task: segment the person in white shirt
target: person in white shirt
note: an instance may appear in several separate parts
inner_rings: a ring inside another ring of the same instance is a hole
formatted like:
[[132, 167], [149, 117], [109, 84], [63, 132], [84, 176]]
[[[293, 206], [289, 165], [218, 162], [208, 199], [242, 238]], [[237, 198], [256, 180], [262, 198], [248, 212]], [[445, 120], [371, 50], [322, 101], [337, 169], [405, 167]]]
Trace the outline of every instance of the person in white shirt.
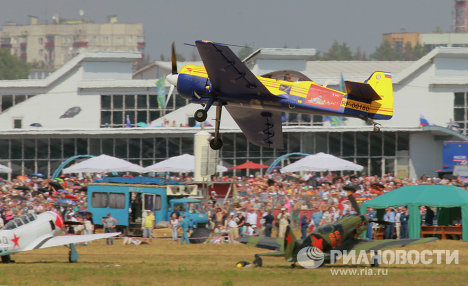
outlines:
[[402, 213], [402, 209], [403, 208], [399, 207], [395, 215], [395, 223], [396, 239], [400, 239], [401, 223], [400, 218]]
[[178, 228], [180, 223], [176, 213], [173, 213], [171, 217], [170, 222], [172, 233], [171, 231], [172, 236], [172, 240], [174, 241], [178, 241]]
[[258, 217], [256, 211], [253, 209], [251, 209], [246, 215], [246, 222], [250, 224], [251, 225], [256, 227], [257, 223], [257, 219]]
[[237, 218], [234, 215], [234, 213], [230, 213], [227, 218], [226, 220], [227, 222], [227, 227], [229, 230], [229, 238], [231, 243], [234, 243], [235, 241], [239, 236], [239, 231], [237, 221], [236, 222]]

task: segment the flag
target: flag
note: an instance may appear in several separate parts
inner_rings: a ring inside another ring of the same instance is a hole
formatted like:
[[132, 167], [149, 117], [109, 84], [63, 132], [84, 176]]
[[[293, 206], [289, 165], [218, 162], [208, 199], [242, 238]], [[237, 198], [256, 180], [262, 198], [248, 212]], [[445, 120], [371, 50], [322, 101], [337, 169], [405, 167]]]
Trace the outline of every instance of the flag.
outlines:
[[157, 89], [164, 89], [165, 87], [165, 78], [164, 76], [162, 77], [156, 81], [156, 85]]
[[165, 77], [162, 77], [156, 81], [157, 93], [157, 97], [158, 109], [165, 108], [166, 102], [166, 94], [165, 81]]
[[431, 125], [427, 119], [422, 115], [420, 115], [420, 126], [426, 126]]
[[328, 116], [324, 118], [323, 121], [330, 121], [330, 125], [333, 126], [341, 126], [346, 125], [344, 121], [347, 120], [343, 117], [333, 116]]
[[339, 85], [339, 91], [346, 93], [347, 91], [346, 92], [346, 87], [343, 75], [341, 72], [341, 77]]
[[132, 127], [129, 115], [127, 115], [126, 120], [126, 128], [131, 128]]

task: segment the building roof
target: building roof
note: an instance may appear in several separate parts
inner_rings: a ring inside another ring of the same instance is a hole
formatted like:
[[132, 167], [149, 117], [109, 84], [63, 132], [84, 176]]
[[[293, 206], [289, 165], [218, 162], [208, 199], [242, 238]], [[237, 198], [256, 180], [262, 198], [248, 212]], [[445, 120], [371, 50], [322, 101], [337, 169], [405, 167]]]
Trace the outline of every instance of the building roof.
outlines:
[[[457, 58], [464, 59], [468, 58], [468, 48], [454, 47], [437, 47], [421, 58], [400, 72], [400, 73], [393, 77], [393, 84], [401, 84], [405, 80], [424, 67], [433, 63], [434, 59], [439, 57], [450, 58]], [[432, 82], [437, 85], [438, 84], [450, 84], [450, 82], [456, 84], [460, 84], [460, 82], [456, 82], [461, 79], [456, 76], [449, 76], [441, 78], [439, 75], [436, 79], [432, 79]], [[465, 77], [465, 79], [461, 81], [468, 83], [468, 81]]]
[[49, 86], [64, 76], [73, 69], [81, 64], [81, 63], [86, 61], [91, 62], [133, 62], [138, 59], [141, 58], [141, 54], [137, 53], [127, 52], [88, 52], [86, 53], [82, 53], [78, 55], [54, 72], [50, 74], [47, 78], [39, 80], [35, 79], [6, 80], [0, 80], [0, 88], [44, 88]]
[[287, 60], [301, 59], [306, 60], [312, 60], [316, 54], [316, 49], [301, 49], [279, 48], [260, 48], [255, 51], [242, 61], [247, 62], [258, 59], [266, 59]]
[[376, 71], [381, 71], [388, 72], [394, 75], [398, 74], [413, 64], [413, 61], [307, 61], [305, 74], [314, 81], [320, 84], [339, 85], [342, 73], [344, 80], [359, 81], [363, 81], [370, 77], [371, 74]]

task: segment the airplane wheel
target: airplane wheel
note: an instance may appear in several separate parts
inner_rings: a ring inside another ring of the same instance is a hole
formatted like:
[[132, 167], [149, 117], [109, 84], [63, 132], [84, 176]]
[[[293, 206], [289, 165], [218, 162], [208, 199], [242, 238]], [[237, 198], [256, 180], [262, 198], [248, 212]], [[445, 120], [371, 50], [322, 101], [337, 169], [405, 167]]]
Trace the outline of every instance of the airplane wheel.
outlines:
[[207, 118], [207, 113], [204, 109], [200, 109], [198, 110], [194, 113], [194, 117], [196, 121], [200, 122], [204, 122]]
[[211, 148], [211, 149], [216, 150], [218, 150], [222, 148], [223, 144], [222, 140], [218, 138], [214, 138], [212, 139], [211, 139], [209, 143]]
[[3, 255], [5, 256], [1, 256], [2, 263], [14, 263], [15, 261], [11, 259], [11, 256], [9, 255]]
[[199, 244], [205, 242], [210, 235], [210, 230], [207, 228], [201, 227], [197, 227], [192, 233], [189, 239], [190, 241], [190, 243]]
[[370, 266], [373, 267], [378, 267], [379, 265], [379, 256], [377, 255], [375, 255], [371, 257], [371, 261]]

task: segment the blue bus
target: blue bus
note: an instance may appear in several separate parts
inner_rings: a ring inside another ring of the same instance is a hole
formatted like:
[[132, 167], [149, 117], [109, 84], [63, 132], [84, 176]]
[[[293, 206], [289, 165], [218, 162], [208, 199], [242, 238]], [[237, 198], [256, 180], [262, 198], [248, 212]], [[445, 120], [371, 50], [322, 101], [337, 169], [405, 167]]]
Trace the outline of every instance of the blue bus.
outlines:
[[143, 177], [127, 178], [110, 177], [101, 180], [97, 180], [88, 185], [88, 211], [93, 214], [93, 223], [96, 225], [102, 225], [101, 221], [109, 213], [118, 221], [117, 228], [126, 235], [141, 235], [141, 229], [143, 217], [145, 210], [150, 210], [154, 212], [156, 224], [162, 221], [169, 221], [170, 215], [174, 212], [179, 215], [185, 213], [188, 218], [193, 228], [205, 228], [208, 223], [207, 215], [203, 212], [200, 200], [186, 197], [186, 195], [182, 195], [176, 196], [172, 195], [168, 196], [168, 187], [173, 187], [179, 185], [183, 187], [180, 183], [172, 181], [168, 181], [158, 178]]

